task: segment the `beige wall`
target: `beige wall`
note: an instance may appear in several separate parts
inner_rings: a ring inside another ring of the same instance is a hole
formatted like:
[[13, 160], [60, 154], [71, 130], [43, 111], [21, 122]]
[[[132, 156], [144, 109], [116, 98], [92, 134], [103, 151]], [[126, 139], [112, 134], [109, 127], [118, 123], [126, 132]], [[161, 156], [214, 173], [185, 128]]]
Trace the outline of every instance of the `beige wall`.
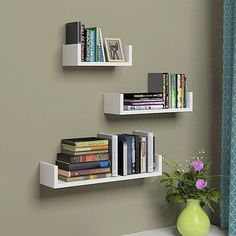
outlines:
[[[150, 130], [157, 134], [157, 150], [171, 158], [182, 161], [203, 146], [214, 161], [215, 169], [219, 171], [221, 88], [222, 0], [217, 1], [205, 0], [179, 0], [115, 1], [101, 0], [97, 1], [61, 0], [48, 1], [44, 0], [36, 1], [30, 0], [12, 1], [2, 0], [0, 4], [0, 21], [1, 37], [0, 52], [1, 66], [0, 73], [1, 83], [0, 90], [1, 122], [0, 143], [1, 171], [0, 216], [1, 220], [0, 235], [38, 235], [50, 236], [55, 235], [112, 236], [174, 224], [177, 216], [176, 206], [170, 206], [164, 202], [164, 189], [159, 183], [159, 178], [148, 179], [56, 190], [52, 190], [39, 185], [39, 161], [54, 162], [61, 138], [68, 137], [96, 135], [99, 131], [114, 133], [123, 132], [130, 132], [134, 129]], [[103, 92], [147, 91], [147, 72], [185, 72], [188, 79], [188, 90], [194, 92], [194, 112], [183, 114], [169, 114], [116, 117], [103, 115]], [[133, 66], [113, 68], [85, 68], [63, 69], [61, 65], [61, 47], [65, 40], [64, 27], [65, 23], [76, 20], [83, 20], [87, 26], [100, 26], [107, 37], [121, 37], [123, 44], [133, 44]]]

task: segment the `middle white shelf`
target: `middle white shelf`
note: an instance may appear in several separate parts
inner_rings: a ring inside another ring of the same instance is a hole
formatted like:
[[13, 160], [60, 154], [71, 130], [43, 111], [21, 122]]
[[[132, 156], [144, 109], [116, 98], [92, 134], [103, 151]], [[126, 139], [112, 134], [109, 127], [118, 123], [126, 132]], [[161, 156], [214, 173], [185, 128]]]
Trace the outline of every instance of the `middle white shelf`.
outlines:
[[177, 108], [159, 109], [139, 110], [124, 110], [124, 94], [120, 93], [104, 93], [104, 112], [105, 114], [122, 115], [130, 115], [147, 114], [166, 113], [188, 112], [194, 111], [193, 110], [193, 93], [191, 92], [187, 92], [186, 95], [186, 108]]

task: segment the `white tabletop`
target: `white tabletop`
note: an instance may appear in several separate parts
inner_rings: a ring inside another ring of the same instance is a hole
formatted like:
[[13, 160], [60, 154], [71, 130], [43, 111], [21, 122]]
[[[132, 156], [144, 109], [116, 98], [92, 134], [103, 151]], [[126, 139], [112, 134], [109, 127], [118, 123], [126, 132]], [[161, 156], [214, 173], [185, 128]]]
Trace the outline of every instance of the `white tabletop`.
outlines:
[[[175, 226], [172, 226], [168, 227], [162, 228], [146, 231], [129, 234], [123, 235], [124, 236], [178, 236], [180, 235], [178, 232], [176, 227]], [[213, 226], [212, 225], [210, 231], [207, 236], [227, 236], [228, 234], [227, 232], [222, 230], [219, 227]]]

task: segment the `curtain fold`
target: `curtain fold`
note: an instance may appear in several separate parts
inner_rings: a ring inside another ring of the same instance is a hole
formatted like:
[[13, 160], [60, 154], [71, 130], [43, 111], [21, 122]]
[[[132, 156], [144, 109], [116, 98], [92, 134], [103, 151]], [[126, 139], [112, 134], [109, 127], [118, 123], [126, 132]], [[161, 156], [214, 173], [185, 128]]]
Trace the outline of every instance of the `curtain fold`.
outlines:
[[229, 229], [229, 236], [236, 236], [236, 37], [235, 33], [236, 19], [236, 0], [224, 0], [224, 7], [223, 52], [223, 81], [222, 114], [222, 125], [221, 170], [221, 191], [222, 195], [221, 208], [221, 227]]

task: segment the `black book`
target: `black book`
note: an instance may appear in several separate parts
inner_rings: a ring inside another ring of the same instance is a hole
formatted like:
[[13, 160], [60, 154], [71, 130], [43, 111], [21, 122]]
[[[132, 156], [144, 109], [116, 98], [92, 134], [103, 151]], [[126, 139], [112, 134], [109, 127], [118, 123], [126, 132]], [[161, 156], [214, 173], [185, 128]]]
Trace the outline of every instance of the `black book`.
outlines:
[[128, 175], [127, 174], [127, 142], [124, 140], [118, 140], [118, 174], [124, 176]]
[[71, 22], [66, 24], [66, 44], [77, 44], [82, 42], [82, 26], [81, 21], [76, 21], [78, 22]]
[[56, 163], [56, 164], [58, 167], [60, 169], [68, 171], [80, 170], [89, 169], [101, 168], [110, 167], [111, 165], [110, 161], [100, 161], [92, 162], [80, 163], [72, 164], [65, 162], [57, 160]]
[[124, 94], [124, 99], [138, 99], [136, 100], [143, 99], [158, 98], [162, 98], [163, 96], [162, 92], [150, 92], [146, 93], [124, 93], [123, 96]]
[[104, 145], [108, 145], [108, 140], [106, 139], [95, 137], [85, 137], [81, 138], [75, 138], [63, 139], [62, 138], [61, 143], [64, 144], [75, 146], [82, 147], [89, 146]]

